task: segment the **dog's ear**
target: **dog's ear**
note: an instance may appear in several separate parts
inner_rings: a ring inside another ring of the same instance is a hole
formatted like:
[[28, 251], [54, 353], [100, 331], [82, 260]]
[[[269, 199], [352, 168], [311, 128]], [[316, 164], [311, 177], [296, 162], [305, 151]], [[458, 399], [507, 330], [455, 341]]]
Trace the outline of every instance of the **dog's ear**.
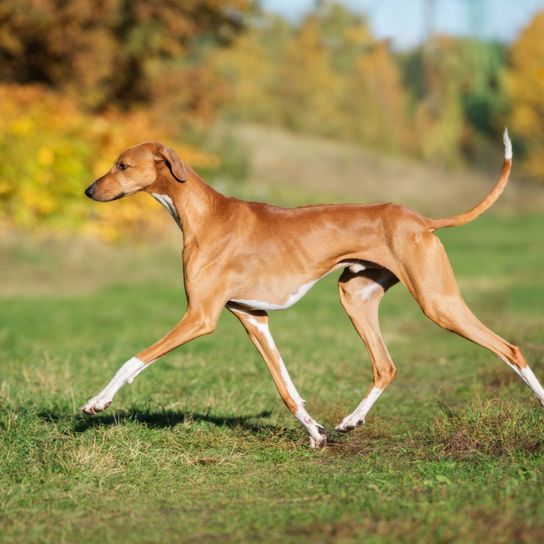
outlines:
[[170, 147], [160, 144], [154, 154], [157, 160], [164, 160], [168, 168], [175, 179], [181, 182], [187, 181], [187, 169], [183, 162], [179, 158], [175, 151]]

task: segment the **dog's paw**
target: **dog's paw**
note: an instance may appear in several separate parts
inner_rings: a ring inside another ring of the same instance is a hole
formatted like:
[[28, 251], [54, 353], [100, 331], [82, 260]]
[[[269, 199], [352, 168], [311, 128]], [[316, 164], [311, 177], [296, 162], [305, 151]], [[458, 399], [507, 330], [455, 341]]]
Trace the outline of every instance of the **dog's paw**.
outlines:
[[364, 424], [364, 418], [360, 419], [354, 414], [350, 414], [349, 416], [345, 417], [341, 423], [335, 427], [335, 430], [344, 433], [349, 432], [353, 430], [358, 426]]
[[111, 400], [105, 399], [99, 396], [97, 396], [89, 400], [81, 409], [82, 412], [88, 415], [94, 415], [105, 410], [111, 404]]
[[323, 434], [318, 438], [320, 439], [313, 438], [315, 437], [310, 436], [310, 448], [313, 449], [320, 449], [326, 446], [327, 442], [327, 438], [325, 434]]
[[327, 442], [327, 438], [325, 430], [319, 423], [315, 423], [315, 429], [313, 429], [310, 435], [310, 448], [315, 449], [320, 449], [326, 446]]

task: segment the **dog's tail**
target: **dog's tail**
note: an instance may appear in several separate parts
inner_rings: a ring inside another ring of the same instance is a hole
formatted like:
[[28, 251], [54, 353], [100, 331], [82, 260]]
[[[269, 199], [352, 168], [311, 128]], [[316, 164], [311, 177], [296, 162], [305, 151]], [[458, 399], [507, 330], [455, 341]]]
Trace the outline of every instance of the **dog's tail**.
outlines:
[[512, 145], [506, 128], [503, 135], [503, 140], [505, 148], [504, 160], [501, 174], [495, 185], [482, 201], [466, 212], [461, 214], [441, 219], [428, 219], [428, 227], [433, 231], [443, 228], [457, 226], [465, 224], [475, 219], [485, 211], [492, 206], [502, 193], [508, 181], [512, 163]]

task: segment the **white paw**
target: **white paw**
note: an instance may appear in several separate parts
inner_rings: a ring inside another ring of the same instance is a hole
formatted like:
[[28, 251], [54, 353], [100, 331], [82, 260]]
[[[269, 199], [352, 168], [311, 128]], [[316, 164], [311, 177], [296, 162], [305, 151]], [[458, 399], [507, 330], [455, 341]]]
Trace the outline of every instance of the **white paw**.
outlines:
[[97, 413], [101, 412], [107, 408], [111, 404], [111, 400], [100, 396], [95, 396], [86, 403], [81, 409], [82, 412], [89, 415], [94, 415]]
[[364, 423], [365, 419], [360, 417], [355, 413], [348, 415], [343, 420], [339, 425], [334, 428], [340, 432], [347, 432], [351, 431], [360, 425]]
[[310, 448], [315, 449], [320, 449], [326, 446], [327, 442], [327, 439], [325, 434], [321, 434], [319, 438], [317, 439], [312, 436], [310, 436]]
[[320, 449], [324, 447], [327, 443], [327, 438], [325, 430], [323, 426], [311, 419], [312, 425], [308, 429], [310, 436], [310, 447], [313, 449]]

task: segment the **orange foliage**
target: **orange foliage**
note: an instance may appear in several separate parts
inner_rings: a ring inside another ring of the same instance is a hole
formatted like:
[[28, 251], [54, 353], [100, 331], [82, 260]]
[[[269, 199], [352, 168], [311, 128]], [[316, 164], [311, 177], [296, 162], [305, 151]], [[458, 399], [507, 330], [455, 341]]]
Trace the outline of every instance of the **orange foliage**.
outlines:
[[185, 112], [197, 115], [203, 101], [214, 104], [214, 93], [202, 93], [202, 87], [208, 86], [213, 77], [200, 50], [203, 43], [217, 46], [226, 43], [241, 30], [240, 15], [250, 9], [251, 0], [230, 0], [226, 2], [215, 0], [184, 1], [174, 0], [68, 0], [3, 0], [0, 4], [0, 80], [23, 83], [39, 83], [65, 92], [69, 91], [90, 109], [103, 111], [112, 105], [125, 109], [137, 104], [148, 104], [159, 96], [172, 98], [180, 93], [184, 96]]

